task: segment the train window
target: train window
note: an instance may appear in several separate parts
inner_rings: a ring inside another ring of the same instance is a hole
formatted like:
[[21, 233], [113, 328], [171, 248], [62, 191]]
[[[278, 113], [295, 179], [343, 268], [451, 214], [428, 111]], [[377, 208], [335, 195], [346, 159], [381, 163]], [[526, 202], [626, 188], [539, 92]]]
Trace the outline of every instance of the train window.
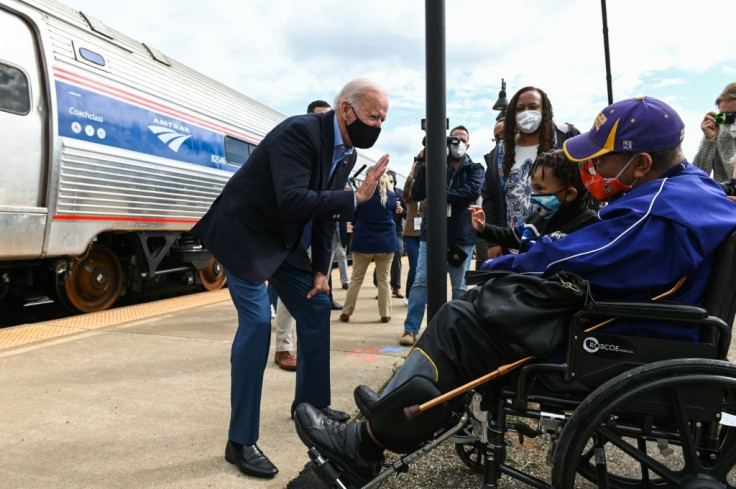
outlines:
[[82, 47], [79, 50], [79, 54], [86, 60], [93, 63], [101, 66], [105, 66], [105, 60], [103, 56], [99, 54]]
[[20, 69], [1, 63], [0, 64], [0, 111], [5, 111], [15, 114], [24, 115], [30, 113], [30, 95], [28, 78]]
[[250, 152], [249, 144], [246, 142], [230, 136], [225, 136], [225, 145], [226, 159], [229, 164], [240, 165], [244, 164], [249, 156]]

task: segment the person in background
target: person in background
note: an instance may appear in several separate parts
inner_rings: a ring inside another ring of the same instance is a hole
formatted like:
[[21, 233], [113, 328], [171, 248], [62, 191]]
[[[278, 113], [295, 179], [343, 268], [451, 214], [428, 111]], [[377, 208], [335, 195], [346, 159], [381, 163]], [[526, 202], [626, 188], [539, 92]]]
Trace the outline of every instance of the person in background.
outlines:
[[[581, 178], [592, 195], [599, 200], [611, 200], [600, 212], [601, 220], [556, 241], [543, 236], [527, 253], [501, 256], [493, 261], [492, 269], [550, 275], [563, 271], [575, 273], [590, 281], [593, 297], [610, 296], [633, 300], [651, 297], [652, 292], [668, 290], [683, 276], [689, 279], [667, 300], [701, 307], [717, 248], [736, 227], [736, 206], [706, 174], [686, 161], [680, 146], [685, 126], [677, 113], [665, 103], [647, 96], [615, 102], [599, 113], [590, 132], [571, 138], [563, 145], [567, 158], [576, 162], [584, 162]], [[334, 423], [309, 404], [299, 405], [294, 416], [297, 433], [304, 444], [317, 450], [340, 468], [348, 482], [360, 487], [377, 474], [387, 448], [421, 443], [446, 424], [449, 416], [427, 414], [410, 422], [405, 420], [403, 407], [421, 402], [410, 389], [399, 390], [421, 376], [432, 388], [430, 398], [453, 389], [525, 356], [495, 329], [486, 326], [471, 303], [462, 300], [445, 303], [435, 315], [417, 344], [382, 394], [382, 399], [396, 393], [400, 400], [397, 415], [371, 416], [371, 409], [380, 397], [364, 385], [354, 391], [356, 403], [368, 420], [344, 424]], [[700, 327], [684, 322], [677, 325], [640, 320], [615, 322], [600, 331], [697, 342]], [[406, 435], [398, 442], [393, 434], [398, 432]]]
[[397, 211], [394, 216], [398, 245], [399, 247], [393, 258], [390, 275], [392, 293], [393, 297], [400, 299], [405, 298], [401, 293], [402, 259], [404, 252], [403, 241], [402, 237], [403, 231], [403, 222], [407, 215], [405, 204], [403, 200], [403, 193], [402, 189], [397, 187], [397, 180], [396, 173], [392, 170], [387, 170], [386, 173], [391, 180], [389, 186], [389, 190], [393, 191], [397, 199]]
[[424, 201], [415, 202], [411, 197], [411, 189], [417, 173], [420, 166], [424, 164], [424, 150], [423, 148], [415, 158], [412, 168], [402, 191], [402, 195], [406, 208], [406, 218], [403, 230], [403, 239], [409, 266], [406, 283], [406, 297], [404, 301], [407, 305], [416, 272], [421, 233], [421, 228], [422, 218], [424, 214]]
[[[447, 242], [448, 248], [458, 247], [466, 256], [462, 261], [453, 263], [448, 260], [447, 268], [452, 286], [452, 298], [456, 299], [463, 295], [467, 289], [464, 273], [469, 269], [472, 258], [472, 253], [477, 237], [470, 220], [469, 205], [477, 201], [483, 181], [483, 166], [473, 162], [467, 153], [469, 146], [469, 131], [461, 125], [452, 129], [448, 138], [448, 153], [446, 164], [447, 192], [446, 196], [447, 202], [446, 214], [447, 220]], [[427, 282], [426, 239], [428, 214], [426, 208], [422, 225], [416, 272], [409, 299], [407, 316], [404, 323], [404, 331], [399, 339], [400, 345], [409, 346], [414, 344], [423, 319], [427, 301]], [[421, 201], [427, 198], [426, 179], [426, 165], [421, 165], [412, 186], [411, 198], [416, 201]]]
[[[226, 269], [228, 288], [238, 314], [238, 325], [231, 350], [231, 415], [224, 458], [246, 475], [263, 478], [274, 477], [279, 470], [258, 447], [262, 385], [270, 344], [271, 330], [269, 301], [265, 281], [269, 281], [297, 321], [299, 360], [296, 373], [295, 394], [291, 412], [302, 402], [310, 402], [331, 419], [346, 421], [350, 415], [330, 408], [330, 304], [327, 277], [336, 222], [371, 197], [389, 162], [389, 155], [383, 155], [358, 189], [345, 192], [344, 187], [357, 158], [354, 148], [369, 148], [375, 144], [388, 111], [388, 97], [385, 91], [373, 82], [361, 78], [348, 82], [335, 97], [335, 111], [289, 117], [274, 127], [251, 153], [247, 161], [229, 180], [216, 200], [191, 231]], [[309, 221], [311, 225], [311, 259], [300, 242]]]
[[[493, 138], [494, 148], [488, 153], [484, 155], [486, 169], [483, 186], [481, 190], [481, 206], [486, 216], [493, 216], [494, 212], [498, 214], [489, 220], [493, 223], [503, 222], [504, 218], [503, 214], [504, 206], [495, 205], [491, 194], [490, 196], [487, 182], [498, 175], [497, 154], [495, 150], [501, 142], [504, 134], [504, 119], [503, 114], [499, 114], [493, 128]], [[494, 258], [501, 255], [501, 248], [497, 243], [489, 241], [480, 237], [476, 244], [476, 269], [480, 269], [481, 265], [488, 259]]]
[[[396, 173], [392, 170], [387, 170], [386, 173], [389, 177], [389, 190], [395, 194], [397, 201], [397, 211], [394, 216], [399, 249], [394, 255], [391, 266], [390, 275], [390, 284], [392, 292], [392, 296], [399, 299], [404, 299], [404, 295], [400, 293], [401, 285], [401, 272], [402, 266], [401, 261], [404, 253], [404, 249], [402, 236], [403, 228], [403, 221], [406, 216], [406, 211], [405, 204], [402, 197], [402, 189], [397, 187]], [[377, 269], [374, 269], [373, 278], [373, 282], [377, 287]]]
[[721, 182], [729, 179], [735, 167], [729, 161], [736, 153], [736, 81], [726, 86], [715, 102], [720, 114], [709, 112], [704, 116], [701, 126], [703, 134], [698, 151], [694, 158], [693, 163], [707, 173], [712, 173], [715, 180]]
[[378, 305], [381, 322], [388, 322], [391, 318], [390, 272], [394, 253], [399, 249], [394, 219], [394, 215], [401, 211], [395, 194], [390, 188], [391, 177], [386, 173], [381, 179], [377, 188], [371, 198], [358, 206], [353, 219], [353, 234], [352, 238], [353, 268], [343, 311], [340, 315], [340, 321], [349, 322], [351, 315], [354, 311], [360, 289], [370, 262], [375, 261], [378, 292]]
[[[483, 190], [483, 207], [488, 223], [503, 227], [514, 227], [522, 223], [531, 212], [531, 190], [530, 171], [534, 161], [538, 155], [555, 148], [561, 148], [564, 141], [580, 132], [570, 124], [565, 124], [566, 133], [556, 126], [551, 102], [544, 90], [531, 86], [526, 86], [517, 91], [511, 99], [504, 115], [503, 139], [486, 158], [487, 167]], [[498, 257], [505, 251], [498, 245], [489, 245], [488, 258]]]

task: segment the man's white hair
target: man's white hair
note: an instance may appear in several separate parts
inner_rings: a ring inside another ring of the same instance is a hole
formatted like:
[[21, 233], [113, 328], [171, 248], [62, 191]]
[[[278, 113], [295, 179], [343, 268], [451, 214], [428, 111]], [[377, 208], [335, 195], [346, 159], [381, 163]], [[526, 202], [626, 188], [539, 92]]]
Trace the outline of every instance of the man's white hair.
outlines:
[[370, 93], [378, 93], [385, 96], [387, 95], [385, 90], [375, 82], [366, 78], [357, 78], [347, 83], [335, 97], [333, 106], [336, 110], [339, 108], [342, 101], [347, 101], [351, 104], [354, 104]]

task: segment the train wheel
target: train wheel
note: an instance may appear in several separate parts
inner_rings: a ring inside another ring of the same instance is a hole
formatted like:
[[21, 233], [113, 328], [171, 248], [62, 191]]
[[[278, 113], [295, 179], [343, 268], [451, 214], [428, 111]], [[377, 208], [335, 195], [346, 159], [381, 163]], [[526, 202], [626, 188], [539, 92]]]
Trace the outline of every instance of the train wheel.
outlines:
[[219, 262], [213, 258], [206, 267], [199, 270], [198, 275], [201, 287], [208, 291], [217, 290], [223, 288], [227, 280], [224, 267]]
[[56, 286], [57, 295], [61, 303], [68, 309], [74, 312], [82, 312], [86, 313], [100, 311], [107, 309], [116, 301], [122, 291], [123, 281], [123, 274], [122, 267], [118, 258], [112, 250], [106, 246], [98, 244], [93, 244], [86, 255], [79, 260], [75, 260], [71, 270], [57, 277]]

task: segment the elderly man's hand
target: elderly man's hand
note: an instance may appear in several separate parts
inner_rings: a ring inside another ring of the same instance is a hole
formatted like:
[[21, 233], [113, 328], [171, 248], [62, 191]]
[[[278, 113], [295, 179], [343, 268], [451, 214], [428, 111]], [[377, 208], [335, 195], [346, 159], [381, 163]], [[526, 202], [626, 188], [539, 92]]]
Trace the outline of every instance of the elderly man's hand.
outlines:
[[359, 188], [355, 191], [355, 195], [357, 203], [360, 204], [370, 199], [374, 192], [382, 175], [383, 175], [388, 165], [390, 159], [388, 154], [384, 154], [379, 160], [377, 164], [369, 171], [366, 174], [365, 179]]
[[316, 272], [313, 278], [313, 283], [314, 287], [307, 293], [307, 298], [310, 299], [314, 296], [321, 291], [329, 294], [330, 290], [327, 277], [324, 273]]

